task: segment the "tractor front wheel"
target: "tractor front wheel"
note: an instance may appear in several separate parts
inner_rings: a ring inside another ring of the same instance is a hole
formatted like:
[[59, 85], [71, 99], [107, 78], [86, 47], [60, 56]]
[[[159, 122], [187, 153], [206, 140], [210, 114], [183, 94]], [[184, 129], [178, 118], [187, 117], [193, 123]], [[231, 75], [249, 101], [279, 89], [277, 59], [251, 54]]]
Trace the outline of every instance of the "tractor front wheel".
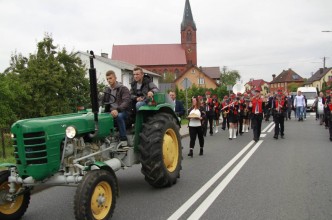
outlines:
[[[18, 196], [11, 201], [9, 201], [6, 198], [9, 192], [9, 185], [8, 178], [10, 174], [9, 170], [5, 170], [0, 172], [0, 219], [12, 220], [16, 220], [21, 218], [23, 216], [27, 209], [30, 201], [30, 191], [28, 190], [23, 194], [19, 196]], [[16, 192], [22, 188], [21, 184], [16, 184], [15, 188]]]
[[168, 186], [175, 184], [177, 179], [180, 175], [182, 156], [182, 151], [181, 140], [179, 132], [179, 126], [178, 126], [175, 118], [171, 115], [167, 113], [157, 113], [149, 118], [143, 125], [142, 131], [140, 135], [140, 143], [138, 147], [140, 154], [140, 161], [142, 166], [141, 170], [145, 177], [145, 180], [151, 185], [158, 188]]
[[117, 190], [116, 178], [111, 172], [104, 170], [92, 170], [87, 173], [84, 177], [82, 181], [79, 185], [76, 191], [74, 202], [74, 206], [75, 218], [78, 220], [95, 220], [110, 219], [113, 214], [115, 207], [116, 202]]

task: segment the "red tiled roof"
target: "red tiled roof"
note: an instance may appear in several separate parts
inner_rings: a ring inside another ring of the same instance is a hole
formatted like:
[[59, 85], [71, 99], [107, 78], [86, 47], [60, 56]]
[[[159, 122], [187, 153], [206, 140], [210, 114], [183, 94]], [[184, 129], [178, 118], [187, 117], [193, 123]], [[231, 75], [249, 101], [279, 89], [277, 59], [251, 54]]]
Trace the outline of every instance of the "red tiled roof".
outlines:
[[275, 83], [292, 82], [303, 82], [304, 80], [303, 78], [291, 69], [287, 69], [289, 70], [283, 70], [283, 72], [282, 72], [269, 83]]
[[266, 83], [269, 84], [262, 79], [257, 79], [259, 80], [253, 80], [248, 82], [247, 84], [252, 87], [259, 87]]
[[113, 45], [112, 54], [112, 60], [119, 60], [134, 64], [139, 66], [150, 65], [186, 65], [187, 63], [186, 58], [185, 51], [180, 44], [148, 44], [144, 45]]
[[218, 67], [202, 67], [201, 70], [207, 75], [211, 78], [214, 79], [220, 79], [221, 71], [220, 73], [220, 68]]

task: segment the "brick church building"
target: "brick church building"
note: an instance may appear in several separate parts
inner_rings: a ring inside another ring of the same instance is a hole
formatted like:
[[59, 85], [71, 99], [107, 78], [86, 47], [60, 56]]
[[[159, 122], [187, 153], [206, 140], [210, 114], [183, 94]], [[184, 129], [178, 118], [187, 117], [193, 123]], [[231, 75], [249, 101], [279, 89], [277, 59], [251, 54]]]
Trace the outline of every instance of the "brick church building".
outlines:
[[176, 77], [192, 66], [197, 66], [197, 52], [196, 25], [193, 18], [189, 0], [186, 0], [181, 27], [181, 44], [153, 44], [131, 45], [113, 45], [111, 60], [118, 60], [130, 63], [161, 75], [168, 73], [176, 74]]

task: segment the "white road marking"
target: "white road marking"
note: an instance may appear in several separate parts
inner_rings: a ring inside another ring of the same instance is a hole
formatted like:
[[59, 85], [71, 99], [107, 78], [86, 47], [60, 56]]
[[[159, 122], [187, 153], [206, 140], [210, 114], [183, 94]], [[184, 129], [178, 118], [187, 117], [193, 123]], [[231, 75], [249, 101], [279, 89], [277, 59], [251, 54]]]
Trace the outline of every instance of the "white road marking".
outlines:
[[271, 126], [273, 126], [274, 122], [272, 122], [267, 126], [266, 127], [263, 131], [262, 129], [262, 132], [266, 132], [269, 128]]
[[234, 177], [243, 166], [258, 148], [261, 144], [264, 141], [260, 140], [255, 145], [245, 156], [224, 179], [220, 183], [201, 204], [191, 215], [188, 219], [189, 220], [196, 220], [200, 218], [206, 211], [214, 201], [220, 194]]
[[268, 131], [269, 133], [274, 129], [275, 125], [274, 122], [272, 127], [271, 125], [271, 127]]
[[175, 220], [180, 218], [197, 200], [215, 183], [232, 165], [247, 151], [254, 142], [255, 141], [251, 141], [234, 157], [217, 173], [205, 184], [192, 196], [176, 211], [167, 219], [169, 220]]
[[260, 137], [266, 137], [267, 134], [260, 134]]

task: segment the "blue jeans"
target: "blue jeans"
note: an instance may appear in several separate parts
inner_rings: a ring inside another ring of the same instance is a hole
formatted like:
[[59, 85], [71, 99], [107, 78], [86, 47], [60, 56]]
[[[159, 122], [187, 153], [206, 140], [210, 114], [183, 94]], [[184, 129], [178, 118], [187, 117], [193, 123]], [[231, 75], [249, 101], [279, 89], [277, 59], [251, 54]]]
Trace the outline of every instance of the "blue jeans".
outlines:
[[140, 107], [146, 105], [146, 102], [144, 101], [140, 101], [142, 102], [137, 102], [136, 105], [136, 110], [138, 111]]
[[123, 111], [125, 112], [119, 112], [117, 117], [116, 119], [119, 131], [120, 136], [120, 140], [122, 141], [127, 140], [126, 133], [126, 126], [125, 122], [127, 118], [128, 115], [127, 112]]
[[303, 106], [299, 106], [297, 107], [296, 108], [296, 114], [299, 119], [302, 119], [303, 117]]

